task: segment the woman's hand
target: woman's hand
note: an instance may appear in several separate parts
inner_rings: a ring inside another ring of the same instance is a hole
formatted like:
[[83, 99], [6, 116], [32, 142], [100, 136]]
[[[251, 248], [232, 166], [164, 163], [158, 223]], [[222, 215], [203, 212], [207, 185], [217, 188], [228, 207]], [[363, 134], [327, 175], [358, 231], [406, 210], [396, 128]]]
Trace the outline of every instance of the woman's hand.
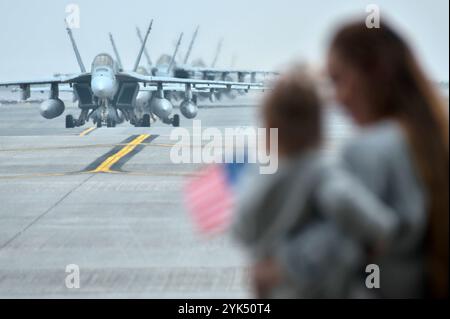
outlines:
[[270, 296], [270, 292], [280, 283], [283, 277], [283, 273], [280, 265], [276, 259], [272, 257], [270, 257], [258, 262], [252, 266], [251, 271], [251, 276], [253, 288], [255, 290], [257, 298], [267, 298]]

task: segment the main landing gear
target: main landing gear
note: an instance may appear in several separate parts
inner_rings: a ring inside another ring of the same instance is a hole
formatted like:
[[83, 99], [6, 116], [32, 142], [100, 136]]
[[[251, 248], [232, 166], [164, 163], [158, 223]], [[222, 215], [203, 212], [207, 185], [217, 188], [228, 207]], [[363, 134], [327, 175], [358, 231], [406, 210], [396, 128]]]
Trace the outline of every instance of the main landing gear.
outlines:
[[88, 119], [88, 110], [84, 109], [83, 109], [80, 114], [79, 118], [77, 119], [74, 118], [73, 115], [70, 114], [65, 116], [65, 127], [68, 128], [72, 128], [84, 125]]
[[72, 115], [66, 115], [65, 122], [65, 127], [68, 128], [74, 128], [75, 126], [75, 120]]
[[180, 125], [180, 116], [178, 114], [174, 114], [173, 117], [164, 119], [163, 120], [162, 119], [163, 123], [171, 125], [174, 127], [179, 127]]
[[180, 116], [177, 114], [175, 114], [172, 119], [172, 126], [175, 127], [179, 127], [180, 125]]

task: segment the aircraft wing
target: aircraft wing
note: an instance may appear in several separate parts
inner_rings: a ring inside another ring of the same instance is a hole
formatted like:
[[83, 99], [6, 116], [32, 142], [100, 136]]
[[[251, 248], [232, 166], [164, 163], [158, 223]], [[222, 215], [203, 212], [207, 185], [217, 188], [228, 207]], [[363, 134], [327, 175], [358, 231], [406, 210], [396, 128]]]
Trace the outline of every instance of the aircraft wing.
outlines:
[[[50, 87], [48, 86], [32, 86], [34, 87], [30, 87], [30, 92], [34, 92], [45, 93], [50, 91]], [[59, 92], [73, 92], [73, 88], [67, 85], [65, 85], [59, 87]], [[10, 91], [12, 92], [17, 92], [20, 90], [17, 88], [15, 88]]]
[[26, 86], [37, 85], [54, 84], [75, 83], [79, 83], [90, 82], [91, 77], [91, 73], [80, 73], [82, 74], [65, 75], [57, 76], [46, 78], [29, 80], [19, 81], [12, 81], [0, 82], [0, 86]]
[[[179, 84], [171, 84], [169, 85], [165, 85], [164, 88], [165, 91], [185, 91], [185, 85]], [[45, 93], [50, 92], [50, 86], [35, 86], [30, 88], [30, 92]], [[194, 88], [193, 91], [196, 92], [196, 91], [201, 92], [207, 91], [211, 89], [222, 88], [225, 86], [213, 86], [203, 87], [199, 85]], [[59, 92], [64, 92], [73, 93], [74, 89], [72, 87], [63, 84], [63, 85], [59, 87]], [[145, 86], [141, 85], [138, 91], [156, 91], [158, 90], [156, 86]], [[20, 89], [16, 87], [10, 91], [14, 93], [20, 91]]]
[[210, 69], [204, 68], [206, 69], [200, 70], [200, 72], [215, 73], [242, 73], [249, 74], [253, 73], [256, 74], [273, 75], [277, 75], [280, 73], [273, 71], [254, 70], [240, 69], [237, 70], [233, 69]]
[[117, 79], [125, 81], [134, 81], [142, 83], [145, 85], [185, 84], [190, 84], [195, 87], [200, 86], [207, 87], [224, 88], [243, 89], [261, 88], [264, 85], [261, 83], [248, 83], [244, 82], [222, 81], [210, 80], [192, 79], [169, 77], [148, 76], [139, 74], [134, 72], [122, 72], [117, 75]]
[[[224, 89], [228, 88], [224, 85], [202, 85], [196, 84], [192, 89], [193, 92], [208, 92], [212, 90], [220, 89]], [[186, 88], [185, 89], [185, 84], [166, 84], [162, 87], [164, 91], [172, 91], [185, 92]], [[157, 86], [147, 85], [149, 86], [141, 86], [138, 91], [148, 91], [152, 92], [158, 90]], [[237, 89], [245, 90], [249, 88], [245, 86], [243, 86]], [[251, 89], [259, 89], [263, 90], [268, 89], [264, 87], [258, 88], [260, 87]]]
[[249, 74], [253, 73], [256, 74], [273, 75], [277, 75], [280, 73], [273, 71], [256, 70], [238, 69], [221, 69], [217, 68], [199, 67], [182, 66], [178, 68], [181, 69], [188, 71], [194, 72], [213, 73], [242, 73]]

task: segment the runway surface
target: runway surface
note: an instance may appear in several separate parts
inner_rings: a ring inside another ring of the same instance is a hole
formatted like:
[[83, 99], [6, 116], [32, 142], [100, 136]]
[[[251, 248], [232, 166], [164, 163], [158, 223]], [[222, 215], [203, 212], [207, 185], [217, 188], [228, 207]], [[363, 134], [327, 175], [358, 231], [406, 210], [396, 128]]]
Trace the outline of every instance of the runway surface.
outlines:
[[[209, 238], [197, 233], [182, 203], [182, 190], [187, 178], [198, 171], [200, 164], [173, 164], [168, 156], [173, 142], [169, 138], [172, 127], [157, 122], [150, 128], [135, 128], [126, 123], [115, 128], [92, 128], [92, 122], [81, 128], [64, 129], [64, 115], [54, 120], [43, 119], [38, 112], [38, 104], [0, 104], [0, 298], [241, 298], [250, 296], [246, 266], [247, 262], [242, 252], [227, 234]], [[255, 102], [240, 99], [218, 107], [201, 109], [198, 118], [202, 120], [202, 127], [242, 127], [256, 125], [258, 108]], [[334, 148], [350, 134], [347, 124], [331, 117], [327, 121], [329, 146]], [[80, 270], [80, 289], [70, 289], [65, 286], [66, 268], [70, 264], [77, 264]], [[192, 122], [182, 118], [182, 126], [190, 129]], [[66, 113], [79, 114], [74, 106], [66, 108]]]

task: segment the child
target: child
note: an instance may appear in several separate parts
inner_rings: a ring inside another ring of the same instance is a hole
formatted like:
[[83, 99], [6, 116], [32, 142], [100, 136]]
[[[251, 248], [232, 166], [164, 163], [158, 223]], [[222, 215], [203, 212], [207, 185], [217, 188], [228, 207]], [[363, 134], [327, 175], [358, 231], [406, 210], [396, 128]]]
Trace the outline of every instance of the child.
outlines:
[[[268, 294], [259, 297], [289, 298], [302, 297], [338, 297], [343, 294], [346, 276], [359, 264], [360, 250], [366, 247], [377, 247], [381, 243], [390, 239], [396, 228], [397, 222], [394, 214], [346, 172], [324, 161], [320, 152], [322, 137], [322, 107], [314, 83], [309, 75], [302, 69], [296, 69], [280, 79], [264, 103], [262, 113], [266, 128], [278, 128], [278, 145], [279, 167], [277, 173], [270, 175], [257, 175], [249, 171], [241, 183], [242, 194], [238, 202], [238, 208], [233, 225], [233, 234], [247, 249], [254, 264], [269, 258], [277, 258], [282, 251], [283, 242], [300, 231], [306, 231], [313, 225], [322, 225], [322, 231], [311, 240], [310, 249], [316, 249], [318, 254], [330, 254], [328, 260], [334, 264], [325, 266], [334, 268], [329, 274], [330, 282], [312, 283], [308, 277], [301, 283], [293, 281], [288, 275]], [[336, 256], [323, 245], [328, 240], [348, 247], [344, 254]], [[333, 286], [332, 292], [324, 291]]]

